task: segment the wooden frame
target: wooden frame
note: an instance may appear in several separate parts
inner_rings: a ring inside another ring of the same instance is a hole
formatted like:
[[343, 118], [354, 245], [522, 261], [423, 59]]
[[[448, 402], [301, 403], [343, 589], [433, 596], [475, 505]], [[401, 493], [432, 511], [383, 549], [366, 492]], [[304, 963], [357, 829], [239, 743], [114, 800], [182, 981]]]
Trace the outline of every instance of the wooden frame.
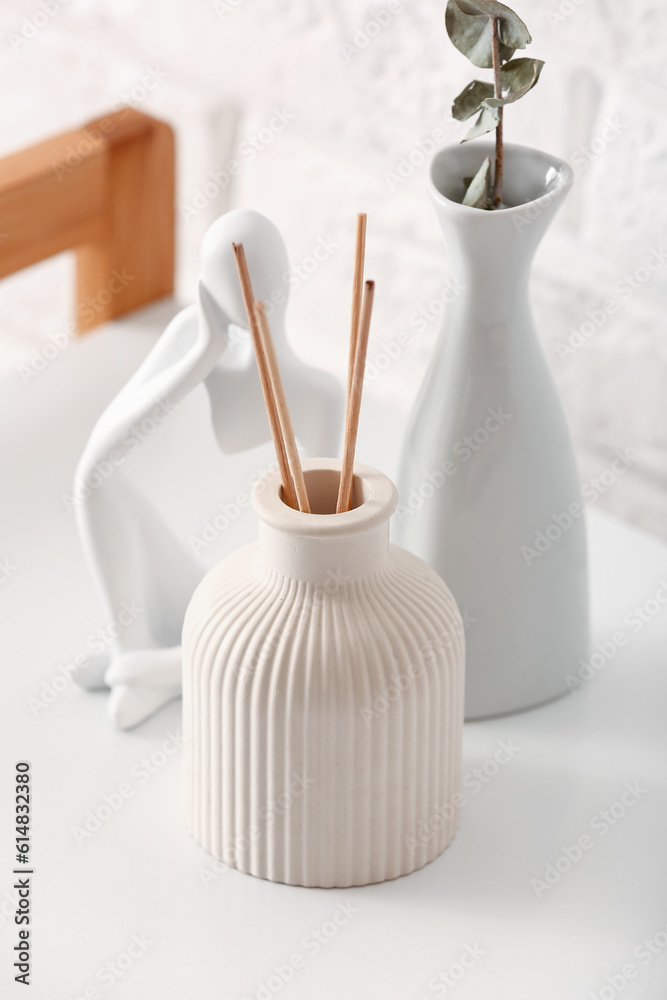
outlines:
[[166, 124], [128, 107], [0, 160], [0, 278], [67, 249], [77, 251], [76, 322], [81, 332], [173, 292], [175, 209], [175, 159], [173, 130]]

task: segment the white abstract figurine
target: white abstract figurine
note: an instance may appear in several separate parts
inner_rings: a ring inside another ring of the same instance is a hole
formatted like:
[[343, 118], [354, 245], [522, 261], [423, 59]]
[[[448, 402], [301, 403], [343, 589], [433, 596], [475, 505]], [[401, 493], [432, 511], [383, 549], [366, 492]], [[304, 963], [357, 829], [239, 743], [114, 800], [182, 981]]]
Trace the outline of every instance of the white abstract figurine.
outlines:
[[[218, 449], [226, 455], [247, 451], [271, 440], [253, 350], [238, 351], [247, 323], [231, 243], [244, 244], [256, 299], [271, 303], [271, 325], [297, 438], [306, 456], [334, 456], [337, 452], [342, 416], [343, 393], [335, 378], [300, 361], [288, 346], [284, 324], [287, 295], [284, 277], [289, 265], [284, 243], [276, 227], [261, 214], [248, 210], [237, 210], [221, 216], [207, 232], [203, 242], [198, 301], [175, 316], [147, 358], [97, 421], [77, 468], [74, 491], [94, 482], [76, 506], [78, 528], [87, 560], [109, 617], [114, 620], [125, 602], [132, 599], [143, 610], [79, 678], [85, 688], [110, 687], [109, 713], [117, 728], [132, 728], [181, 693], [181, 632], [185, 608], [207, 568], [159, 512], [160, 499], [131, 474], [147, 462], [143, 444], [138, 448], [137, 429], [164, 421], [159, 433], [180, 447], [196, 449], [196, 431], [186, 399], [204, 391], [209, 412], [203, 403], [197, 412], [208, 415]], [[178, 466], [177, 447], [167, 452], [167, 463]], [[99, 469], [113, 469], [113, 474], [99, 475]], [[131, 463], [124, 460], [134, 450]]]

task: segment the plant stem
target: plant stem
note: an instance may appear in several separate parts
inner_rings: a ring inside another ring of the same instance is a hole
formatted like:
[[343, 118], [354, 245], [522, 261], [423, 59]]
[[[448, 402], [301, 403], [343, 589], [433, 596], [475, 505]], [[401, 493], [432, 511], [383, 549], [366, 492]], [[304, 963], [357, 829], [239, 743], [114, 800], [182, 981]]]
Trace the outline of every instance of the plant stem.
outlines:
[[[496, 136], [496, 146], [494, 180], [493, 201], [493, 207], [500, 205], [502, 200], [503, 170], [503, 107], [498, 108], [499, 117], [495, 132]], [[502, 98], [501, 65], [499, 43], [499, 19], [495, 17], [491, 19], [492, 61], [494, 76], [494, 98]]]

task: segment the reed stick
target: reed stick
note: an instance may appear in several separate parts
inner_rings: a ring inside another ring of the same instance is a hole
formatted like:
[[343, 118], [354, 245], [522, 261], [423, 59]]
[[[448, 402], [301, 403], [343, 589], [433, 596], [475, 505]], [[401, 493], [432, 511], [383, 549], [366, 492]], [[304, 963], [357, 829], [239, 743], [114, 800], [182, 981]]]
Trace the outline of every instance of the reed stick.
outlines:
[[374, 295], [374, 282], [369, 280], [365, 284], [352, 375], [347, 399], [343, 456], [336, 513], [348, 511], [351, 507], [354, 462], [366, 360], [367, 349]]
[[270, 382], [272, 386], [279, 419], [297, 499], [299, 511], [311, 513], [306, 486], [280, 372], [264, 303], [258, 300], [254, 305], [262, 342], [262, 349], [266, 363]]
[[259, 372], [260, 382], [263, 394], [286, 503], [293, 508], [298, 509], [298, 503], [295, 489], [290, 470], [288, 457], [275, 397], [266, 359], [266, 355], [262, 348], [262, 335], [254, 306], [255, 302], [243, 245], [234, 243], [233, 247], [245, 308]]
[[350, 397], [361, 311], [365, 257], [365, 252], [367, 217], [366, 213], [358, 213], [356, 225], [352, 300], [348, 363], [347, 398]]

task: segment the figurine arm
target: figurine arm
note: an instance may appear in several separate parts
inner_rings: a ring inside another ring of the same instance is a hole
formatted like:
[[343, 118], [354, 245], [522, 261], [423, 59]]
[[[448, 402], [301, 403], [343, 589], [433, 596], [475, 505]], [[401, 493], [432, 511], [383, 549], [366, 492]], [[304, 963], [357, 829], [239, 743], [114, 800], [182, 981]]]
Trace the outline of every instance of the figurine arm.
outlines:
[[77, 478], [84, 479], [92, 466], [111, 450], [125, 451], [127, 447], [124, 442], [130, 432], [159, 406], [173, 409], [209, 374], [227, 348], [229, 320], [215, 304], [205, 286], [200, 281], [199, 292], [199, 304], [182, 311], [170, 323], [153, 350], [100, 417], [92, 432], [77, 470]]

